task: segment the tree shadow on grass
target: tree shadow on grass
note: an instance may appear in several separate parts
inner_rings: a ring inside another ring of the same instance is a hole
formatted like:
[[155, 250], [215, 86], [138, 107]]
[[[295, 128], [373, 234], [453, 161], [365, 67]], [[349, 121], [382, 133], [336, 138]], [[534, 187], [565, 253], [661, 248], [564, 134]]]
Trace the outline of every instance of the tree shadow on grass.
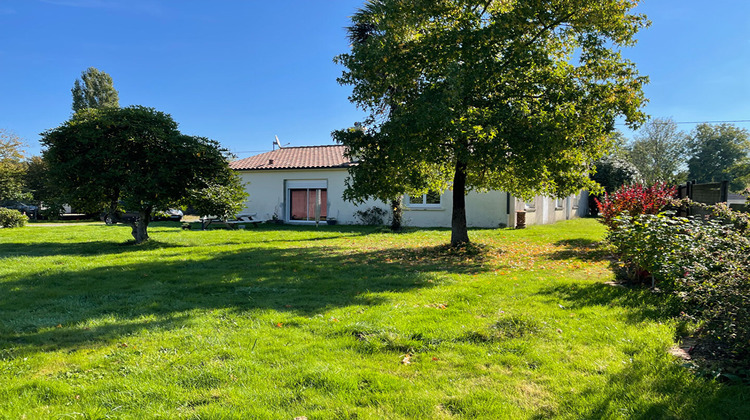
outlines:
[[593, 386], [568, 399], [569, 404], [576, 405], [581, 419], [623, 418], [636, 419], [696, 418], [697, 419], [750, 418], [750, 405], [743, 404], [749, 394], [746, 387], [730, 387], [711, 381], [701, 380], [692, 376], [684, 367], [672, 361], [668, 355], [662, 353], [642, 355], [617, 372], [611, 375], [605, 386]]
[[[375, 234], [391, 233], [393, 232], [384, 232], [382, 227], [355, 225], [328, 225], [324, 222], [318, 227], [311, 225], [278, 224], [270, 223], [262, 223], [257, 226], [249, 224], [245, 225], [241, 225], [236, 229], [221, 225], [211, 226], [207, 229], [201, 229], [200, 223], [193, 222], [191, 230], [195, 232], [203, 232], [222, 231], [256, 233], [270, 232], [273, 233], [285, 232], [296, 233], [315, 232], [321, 235], [316, 237], [290, 238], [256, 239], [256, 241], [269, 243], [280, 242], [315, 242], [345, 238], [351, 238]], [[181, 233], [180, 230], [161, 231], [160, 233], [177, 234]]]
[[548, 257], [553, 260], [566, 260], [571, 259], [589, 262], [594, 262], [606, 260], [610, 258], [609, 254], [603, 247], [599, 241], [583, 238], [561, 240], [553, 244], [557, 247], [564, 247], [564, 249], [555, 251], [549, 254]]
[[122, 242], [120, 241], [97, 241], [70, 243], [71, 242], [53, 242], [49, 241], [32, 243], [4, 243], [0, 244], [0, 256], [5, 257], [37, 257], [60, 256], [93, 256], [109, 254], [119, 254], [159, 249], [178, 248], [184, 246], [177, 244], [151, 240], [136, 246], [133, 241]]
[[377, 305], [391, 299], [384, 292], [403, 292], [434, 286], [432, 272], [476, 272], [483, 269], [481, 262], [453, 263], [464, 257], [432, 249], [394, 249], [365, 252], [350, 252], [331, 248], [310, 247], [278, 249], [251, 248], [217, 254], [205, 259], [203, 253], [194, 258], [177, 259], [173, 253], [163, 259], [122, 265], [112, 264], [79, 270], [64, 269], [40, 272], [17, 278], [7, 276], [0, 286], [0, 347], [33, 353], [46, 349], [74, 350], [79, 347], [107, 343], [144, 329], [178, 327], [184, 324], [190, 310], [228, 309], [237, 313], [258, 310], [270, 310], [309, 317], [334, 308], [356, 305], [366, 306]]
[[567, 302], [564, 305], [572, 310], [585, 307], [616, 306], [626, 309], [627, 318], [629, 322], [637, 323], [646, 320], [662, 320], [677, 315], [679, 311], [676, 298], [666, 293], [656, 291], [640, 285], [632, 286], [598, 283], [592, 284], [582, 284], [553, 286], [541, 290], [539, 294], [551, 296], [557, 301]]

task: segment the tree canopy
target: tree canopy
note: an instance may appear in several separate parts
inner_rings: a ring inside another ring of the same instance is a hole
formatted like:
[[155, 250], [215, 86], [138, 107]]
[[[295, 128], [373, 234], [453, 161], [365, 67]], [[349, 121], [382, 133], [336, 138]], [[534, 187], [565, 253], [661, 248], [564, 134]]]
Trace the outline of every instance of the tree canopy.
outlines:
[[93, 67], [89, 67], [86, 71], [82, 72], [81, 77], [74, 82], [74, 86], [71, 90], [73, 98], [72, 109], [75, 112], [88, 108], [104, 108], [108, 107], [115, 108], [119, 107], [119, 96], [113, 85], [113, 81], [110, 75]]
[[[603, 188], [604, 192], [609, 193], [613, 192], [623, 185], [642, 182], [641, 174], [635, 165], [631, 162], [627, 145], [627, 139], [621, 131], [615, 130], [611, 135], [612, 144], [610, 149], [605, 156], [595, 161], [592, 169], [590, 173], [590, 178], [595, 181]], [[593, 199], [593, 194], [589, 197]]]
[[608, 193], [612, 193], [622, 186], [637, 183], [641, 181], [641, 176], [639, 171], [631, 162], [616, 154], [612, 154], [603, 157], [595, 162], [596, 172], [590, 176], [595, 181]]
[[690, 157], [688, 161], [688, 176], [690, 180], [695, 180], [699, 183], [729, 181], [731, 190], [741, 191], [748, 187], [744, 178], [747, 174], [747, 166], [750, 160], [750, 139], [748, 131], [731, 124], [721, 124], [717, 125], [705, 124], [699, 124], [691, 133], [688, 143], [688, 148]]
[[214, 216], [223, 219], [227, 219], [236, 215], [244, 206], [244, 201], [248, 195], [239, 177], [230, 171], [222, 173], [222, 177], [209, 182], [204, 187], [189, 190], [183, 204], [192, 206], [195, 211], [201, 216]]
[[169, 115], [150, 108], [133, 106], [125, 108], [86, 109], [78, 112], [67, 122], [42, 134], [43, 155], [48, 167], [48, 173], [64, 199], [70, 203], [96, 212], [105, 208], [120, 205], [129, 210], [139, 212], [140, 216], [133, 224], [133, 235], [137, 243], [148, 239], [147, 227], [152, 211], [171, 207], [200, 190], [216, 185], [232, 185], [236, 188], [243, 187], [232, 179], [237, 176], [228, 167], [228, 152], [216, 142], [207, 138], [184, 135], [178, 131], [177, 125]]
[[622, 116], [633, 127], [644, 119], [642, 86], [648, 79], [639, 75], [633, 63], [621, 56], [621, 48], [634, 45], [636, 32], [649, 23], [644, 16], [629, 13], [638, 0], [542, 0], [528, 1], [446, 0], [370, 0], [353, 17], [348, 31], [352, 49], [334, 60], [346, 67], [338, 82], [354, 86], [350, 100], [367, 112], [363, 128], [334, 131], [333, 138], [347, 146], [350, 157], [357, 158], [345, 196], [355, 201], [372, 197], [388, 200], [405, 193], [425, 193], [429, 190], [453, 189], [452, 246], [468, 242], [464, 198], [467, 190], [500, 189], [524, 198], [536, 195], [563, 196], [577, 192], [581, 187], [596, 187], [587, 175], [592, 162], [607, 151], [616, 118]]
[[647, 185], [652, 185], [657, 182], [664, 182], [675, 184], [685, 181], [685, 163], [687, 156], [687, 135], [678, 129], [677, 125], [672, 118], [654, 118], [647, 123], [638, 133], [630, 147], [630, 155], [631, 161], [638, 169]]
[[59, 217], [64, 211], [64, 205], [68, 203], [61, 198], [57, 187], [53, 184], [49, 174], [49, 169], [46, 161], [40, 156], [33, 156], [25, 162], [25, 172], [23, 178], [25, 191], [29, 194], [32, 202], [40, 208], [40, 214], [45, 217], [52, 219]]
[[23, 198], [23, 179], [24, 167], [23, 163], [24, 155], [24, 144], [22, 140], [12, 132], [4, 129], [0, 129], [0, 201], [11, 200], [18, 200]]

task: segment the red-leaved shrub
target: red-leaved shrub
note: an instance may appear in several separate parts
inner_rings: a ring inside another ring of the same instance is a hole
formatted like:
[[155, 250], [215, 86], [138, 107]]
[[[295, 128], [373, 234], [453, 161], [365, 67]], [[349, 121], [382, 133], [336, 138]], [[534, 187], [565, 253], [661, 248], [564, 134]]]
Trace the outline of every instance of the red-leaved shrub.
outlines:
[[615, 218], [626, 213], [631, 216], [637, 216], [641, 214], [657, 214], [665, 208], [676, 195], [676, 187], [668, 187], [666, 183], [657, 183], [649, 187], [640, 184], [626, 185], [621, 187], [612, 194], [605, 194], [603, 201], [596, 200], [599, 212], [603, 219], [602, 222], [610, 228], [614, 228]]

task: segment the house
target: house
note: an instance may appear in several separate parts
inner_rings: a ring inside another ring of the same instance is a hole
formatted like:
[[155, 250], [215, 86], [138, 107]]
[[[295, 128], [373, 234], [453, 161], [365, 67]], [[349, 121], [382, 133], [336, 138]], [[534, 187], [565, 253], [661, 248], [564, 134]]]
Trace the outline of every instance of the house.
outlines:
[[[344, 145], [325, 146], [287, 147], [231, 162], [230, 167], [239, 173], [249, 195], [244, 212], [255, 213], [259, 219], [277, 219], [288, 223], [313, 224], [319, 214], [319, 220], [335, 219], [342, 224], [354, 224], [360, 221], [355, 212], [378, 206], [390, 214], [388, 204], [374, 199], [358, 206], [342, 198], [349, 167], [355, 164], [344, 156]], [[466, 198], [467, 223], [469, 227], [497, 228], [503, 226], [515, 226], [517, 211], [525, 211], [527, 224], [544, 224], [577, 217], [587, 214], [587, 198], [585, 194], [559, 199], [536, 197], [533, 201], [525, 203], [500, 190], [483, 193], [471, 191]], [[452, 193], [447, 191], [441, 194], [431, 193], [416, 197], [404, 197], [403, 224], [407, 226], [424, 227], [451, 227]]]

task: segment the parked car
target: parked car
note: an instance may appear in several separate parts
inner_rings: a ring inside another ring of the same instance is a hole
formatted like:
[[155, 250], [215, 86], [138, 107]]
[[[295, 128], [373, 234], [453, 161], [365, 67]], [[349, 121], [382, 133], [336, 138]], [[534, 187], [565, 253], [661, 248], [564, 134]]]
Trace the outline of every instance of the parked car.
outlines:
[[163, 220], [168, 221], [174, 221], [179, 222], [182, 218], [184, 216], [183, 212], [179, 209], [168, 209], [164, 211], [155, 211], [150, 220], [155, 221], [159, 221]]
[[17, 210], [22, 213], [24, 213], [28, 216], [32, 218], [37, 218], [39, 210], [37, 206], [25, 204], [19, 201], [4, 201], [0, 203], [0, 207]]
[[[151, 216], [151, 221], [174, 221], [179, 222], [184, 215], [182, 211], [178, 209], [168, 209], [163, 211], [155, 211]], [[139, 217], [138, 212], [132, 211], [127, 211], [123, 212], [118, 212], [118, 220], [124, 222], [130, 223]], [[102, 213], [100, 217], [101, 220], [111, 225], [114, 221], [107, 221], [107, 213]]]

